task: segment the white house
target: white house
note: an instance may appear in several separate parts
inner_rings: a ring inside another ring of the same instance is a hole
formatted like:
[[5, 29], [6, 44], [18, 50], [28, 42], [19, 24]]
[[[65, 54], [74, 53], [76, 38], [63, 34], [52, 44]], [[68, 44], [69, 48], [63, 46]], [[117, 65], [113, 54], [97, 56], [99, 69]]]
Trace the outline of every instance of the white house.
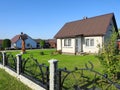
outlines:
[[[21, 41], [20, 35], [17, 35], [11, 39], [11, 48], [14, 48], [21, 49], [22, 43], [22, 39]], [[28, 37], [27, 38], [25, 41], [25, 47], [28, 48], [37, 48], [37, 44], [35, 40], [34, 40], [29, 36], [26, 34], [24, 34]]]
[[84, 52], [91, 53], [97, 53], [99, 51], [98, 46], [99, 45], [103, 46], [101, 45], [108, 40], [113, 31], [113, 27], [114, 27], [116, 32], [118, 32], [118, 30], [114, 14], [112, 13], [108, 14], [107, 14], [94, 17], [90, 18], [86, 18], [88, 17], [82, 19], [82, 20], [75, 21], [66, 23], [55, 36], [55, 37], [57, 40], [57, 50], [61, 50], [63, 54], [64, 53], [75, 54]]

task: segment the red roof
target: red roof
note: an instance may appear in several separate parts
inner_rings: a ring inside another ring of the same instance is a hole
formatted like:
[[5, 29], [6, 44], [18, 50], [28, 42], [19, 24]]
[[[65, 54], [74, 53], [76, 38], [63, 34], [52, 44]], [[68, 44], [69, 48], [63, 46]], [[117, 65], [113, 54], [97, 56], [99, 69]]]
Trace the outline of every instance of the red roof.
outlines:
[[13, 43], [17, 42], [18, 39], [19, 41], [20, 35], [17, 35], [11, 39], [12, 44]]
[[[13, 43], [17, 42], [20, 38], [20, 36], [21, 34], [14, 36], [11, 40], [12, 44]], [[27, 39], [27, 37], [31, 38], [32, 39], [31, 37], [26, 34], [25, 33], [23, 38]]]
[[103, 15], [90, 18], [88, 18], [76, 21], [66, 23], [55, 36], [55, 38], [63, 38], [68, 37], [83, 36], [92, 36], [105, 35], [106, 32], [112, 18], [114, 20], [116, 28], [117, 28], [116, 21], [115, 23], [115, 18], [113, 13], [109, 13], [111, 14], [107, 14]]

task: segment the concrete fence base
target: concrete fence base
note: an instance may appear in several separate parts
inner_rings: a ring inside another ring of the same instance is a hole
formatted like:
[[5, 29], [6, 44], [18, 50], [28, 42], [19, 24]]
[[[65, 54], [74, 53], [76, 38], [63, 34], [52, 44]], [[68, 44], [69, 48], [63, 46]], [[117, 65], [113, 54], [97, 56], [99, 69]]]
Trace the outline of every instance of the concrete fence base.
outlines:
[[[16, 55], [17, 61], [16, 60], [17, 64], [16, 68], [17, 66], [16, 70], [17, 68], [16, 72], [15, 72], [8, 68], [6, 63], [7, 61], [6, 56], [6, 52], [4, 51], [2, 51], [2, 58], [3, 62], [4, 63], [0, 64], [0, 68], [2, 68], [3, 69], [11, 75], [15, 77], [29, 87], [34, 90], [47, 90], [45, 88], [39, 85], [27, 78], [23, 75], [21, 73], [22, 67], [21, 63], [22, 65], [21, 60], [22, 62], [22, 55], [20, 54], [18, 54]], [[58, 61], [54, 59], [52, 59], [48, 61], [50, 65], [49, 70], [50, 75], [49, 78], [49, 90], [56, 90], [55, 87], [55, 82], [56, 80], [55, 75], [57, 68], [57, 63]]]
[[22, 75], [18, 75], [17, 73], [6, 67], [0, 64], [0, 68], [3, 69], [12, 76], [13, 76], [19, 80], [24, 84], [31, 88], [31, 89], [36, 90], [47, 90], [45, 89], [32, 81]]

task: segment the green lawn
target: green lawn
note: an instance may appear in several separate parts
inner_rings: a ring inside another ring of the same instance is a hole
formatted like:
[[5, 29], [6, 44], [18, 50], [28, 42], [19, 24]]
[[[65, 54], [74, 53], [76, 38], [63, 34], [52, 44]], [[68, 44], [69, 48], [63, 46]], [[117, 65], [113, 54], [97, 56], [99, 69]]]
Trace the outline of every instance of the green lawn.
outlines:
[[[101, 71], [101, 67], [102, 68], [98, 60], [95, 56], [96, 55], [87, 55], [83, 56], [77, 55], [59, 55], [61, 54], [52, 55], [51, 53], [55, 51], [55, 49], [44, 49], [46, 50], [42, 49], [44, 50], [38, 49], [40, 50], [27, 50], [25, 55], [24, 53], [22, 57], [25, 58], [30, 57], [31, 54], [34, 58], [35, 58], [41, 63], [46, 63], [44, 64], [49, 65], [48, 61], [51, 59], [57, 59], [58, 61], [58, 65], [60, 68], [64, 68], [65, 67], [69, 69], [74, 69], [74, 67], [78, 67], [83, 68], [86, 62], [87, 64], [89, 60], [90, 61], [94, 64], [94, 68], [97, 70]], [[20, 53], [19, 49], [18, 51], [15, 51], [11, 53], [15, 55]], [[44, 55], [40, 55], [40, 52], [44, 52]]]
[[6, 72], [2, 69], [0, 69], [0, 90], [32, 90], [26, 86], [15, 78], [11, 76]]
[[[98, 72], [102, 72], [102, 68], [103, 69], [101, 65], [100, 64], [99, 60], [97, 59], [95, 55], [87, 55], [83, 56], [77, 55], [64, 55], [56, 54], [52, 54], [50, 53], [57, 51], [54, 49], [41, 49], [37, 50], [27, 50], [25, 55], [24, 53], [22, 56], [22, 58], [27, 58], [31, 56], [32, 56], [40, 62], [38, 63], [46, 63], [44, 64], [49, 65], [48, 61], [51, 59], [57, 59], [58, 61], [58, 67], [60, 68], [64, 68], [65, 66], [68, 70], [72, 70], [76, 67], [80, 68], [84, 68], [86, 63], [90, 62], [89, 61], [93, 63], [94, 67], [94, 71], [95, 70]], [[16, 50], [18, 51], [8, 51], [6, 52], [11, 53], [15, 56], [16, 54], [20, 54], [20, 50]], [[93, 75], [88, 72], [85, 72], [86, 76], [91, 77], [89, 78], [94, 78], [92, 77]], [[67, 79], [73, 84], [73, 80], [71, 80], [75, 78], [71, 78], [71, 76], [70, 75]], [[45, 55], [40, 55], [40, 52], [43, 52], [44, 54]], [[67, 82], [69, 81], [65, 81], [69, 84], [68, 85], [72, 86], [70, 84], [70, 83]], [[110, 90], [114, 90], [116, 89], [112, 89]], [[73, 73], [72, 76], [74, 76]], [[88, 65], [89, 67], [89, 64]], [[79, 73], [78, 74], [79, 76]]]

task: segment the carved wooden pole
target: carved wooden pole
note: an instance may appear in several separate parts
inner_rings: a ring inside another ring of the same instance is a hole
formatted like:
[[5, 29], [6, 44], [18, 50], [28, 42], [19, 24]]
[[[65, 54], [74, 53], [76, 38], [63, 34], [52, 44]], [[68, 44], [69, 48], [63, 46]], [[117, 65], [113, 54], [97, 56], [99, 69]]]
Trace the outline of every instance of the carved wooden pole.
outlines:
[[22, 39], [22, 52], [24, 53], [26, 51], [25, 46], [25, 40]]
[[25, 40], [27, 39], [27, 35], [25, 33], [24, 35], [22, 31], [20, 37], [22, 41], [22, 52], [20, 53], [24, 54], [26, 50], [25, 45]]

